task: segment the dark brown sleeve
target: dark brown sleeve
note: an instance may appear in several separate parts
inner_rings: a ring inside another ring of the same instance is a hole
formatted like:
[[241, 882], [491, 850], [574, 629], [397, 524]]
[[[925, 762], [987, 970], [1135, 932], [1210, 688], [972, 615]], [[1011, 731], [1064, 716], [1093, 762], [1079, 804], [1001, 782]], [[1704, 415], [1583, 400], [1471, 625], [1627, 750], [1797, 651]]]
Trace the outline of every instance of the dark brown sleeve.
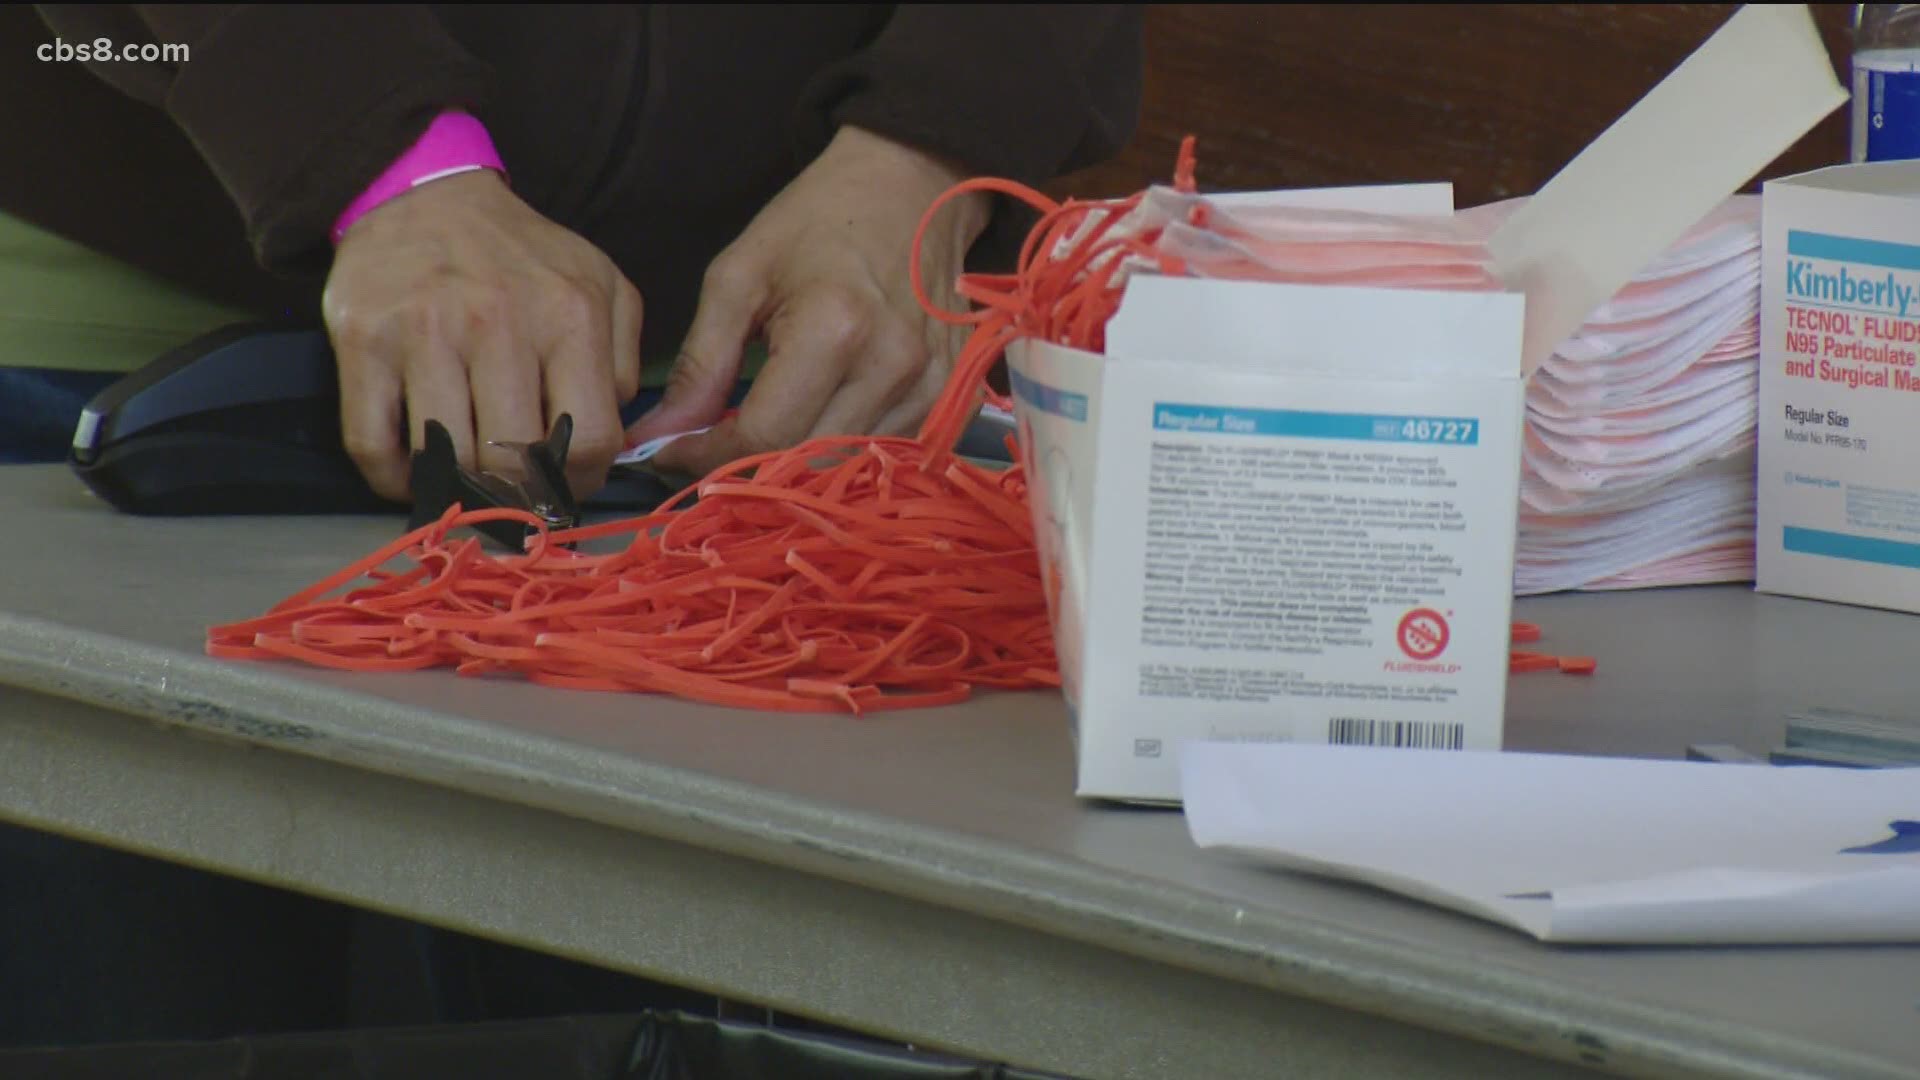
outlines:
[[1139, 122], [1142, 72], [1142, 20], [1138, 6], [928, 4], [896, 6], [884, 27], [864, 49], [827, 69], [807, 87], [799, 116], [804, 146], [817, 151], [840, 125], [857, 126], [959, 162], [977, 173], [1038, 183], [1110, 157], [1123, 147]]
[[184, 62], [95, 62], [87, 65], [110, 84], [161, 108], [186, 133], [237, 206], [260, 264], [277, 272], [320, 272], [331, 257], [326, 233], [341, 210], [420, 135], [437, 111], [452, 106], [483, 110], [492, 73], [448, 36], [427, 5], [233, 5], [41, 5], [40, 15], [59, 38], [70, 43], [108, 38], [116, 47], [148, 43], [187, 46]]

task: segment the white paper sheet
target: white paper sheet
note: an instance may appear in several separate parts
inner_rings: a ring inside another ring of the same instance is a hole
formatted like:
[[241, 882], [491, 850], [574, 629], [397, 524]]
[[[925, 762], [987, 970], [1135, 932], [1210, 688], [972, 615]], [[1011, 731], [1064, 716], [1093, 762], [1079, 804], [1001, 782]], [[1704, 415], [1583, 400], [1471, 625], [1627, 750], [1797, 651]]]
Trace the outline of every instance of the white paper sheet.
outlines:
[[1500, 225], [1490, 243], [1502, 280], [1527, 293], [1526, 369], [1529, 373], [1602, 303], [1737, 188], [1847, 99], [1805, 5], [1746, 5], [1691, 56]]
[[676, 441], [711, 430], [711, 425], [695, 429], [656, 437], [624, 450], [614, 457], [614, 465], [636, 465], [648, 461]]
[[1920, 769], [1862, 770], [1335, 746], [1192, 743], [1182, 746], [1183, 801], [1190, 831], [1197, 844], [1278, 867], [1363, 882], [1513, 927], [1544, 941], [1597, 944], [1920, 943]]

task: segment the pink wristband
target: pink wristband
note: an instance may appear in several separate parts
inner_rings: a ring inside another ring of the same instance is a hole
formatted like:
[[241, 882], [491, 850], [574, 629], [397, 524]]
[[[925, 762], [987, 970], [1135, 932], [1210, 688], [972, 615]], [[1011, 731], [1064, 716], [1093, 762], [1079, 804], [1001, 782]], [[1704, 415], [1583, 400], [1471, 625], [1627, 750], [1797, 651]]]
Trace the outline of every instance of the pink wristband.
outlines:
[[450, 110], [440, 114], [417, 141], [363, 191], [339, 216], [332, 229], [332, 243], [337, 246], [354, 223], [372, 209], [413, 188], [437, 179], [485, 168], [505, 173], [505, 168], [485, 128], [477, 119], [462, 111]]

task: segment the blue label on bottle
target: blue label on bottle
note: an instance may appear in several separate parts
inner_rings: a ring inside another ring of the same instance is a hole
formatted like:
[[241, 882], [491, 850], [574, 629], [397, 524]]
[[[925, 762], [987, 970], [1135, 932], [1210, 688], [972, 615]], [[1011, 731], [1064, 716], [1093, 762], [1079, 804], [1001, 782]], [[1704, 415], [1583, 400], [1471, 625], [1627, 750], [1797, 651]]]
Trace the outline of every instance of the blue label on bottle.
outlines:
[[1865, 107], [1865, 160], [1873, 161], [1920, 158], [1920, 72], [1904, 71], [1867, 71], [1866, 101], [1856, 103], [1856, 108]]

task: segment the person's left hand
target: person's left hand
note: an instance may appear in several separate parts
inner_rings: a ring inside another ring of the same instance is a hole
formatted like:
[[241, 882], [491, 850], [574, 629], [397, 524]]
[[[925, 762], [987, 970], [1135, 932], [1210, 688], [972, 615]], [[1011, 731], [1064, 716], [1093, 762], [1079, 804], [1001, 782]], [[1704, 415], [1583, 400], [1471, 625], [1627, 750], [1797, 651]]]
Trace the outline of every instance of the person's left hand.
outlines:
[[[744, 456], [791, 447], [809, 438], [837, 434], [912, 434], [938, 397], [965, 330], [928, 319], [914, 297], [908, 270], [912, 241], [923, 214], [936, 198], [966, 176], [941, 160], [860, 129], [842, 128], [827, 149], [760, 213], [737, 240], [712, 262], [704, 280], [696, 315], [658, 406], [627, 429], [629, 444], [714, 424], [726, 409], [747, 341], [764, 334], [769, 358], [736, 415], [717, 423], [710, 432], [677, 440], [653, 459], [663, 469], [699, 476]], [[986, 195], [969, 195], [949, 202], [928, 230], [922, 249], [923, 284], [934, 303], [957, 309], [953, 287], [968, 250], [987, 223], [991, 208]]]

